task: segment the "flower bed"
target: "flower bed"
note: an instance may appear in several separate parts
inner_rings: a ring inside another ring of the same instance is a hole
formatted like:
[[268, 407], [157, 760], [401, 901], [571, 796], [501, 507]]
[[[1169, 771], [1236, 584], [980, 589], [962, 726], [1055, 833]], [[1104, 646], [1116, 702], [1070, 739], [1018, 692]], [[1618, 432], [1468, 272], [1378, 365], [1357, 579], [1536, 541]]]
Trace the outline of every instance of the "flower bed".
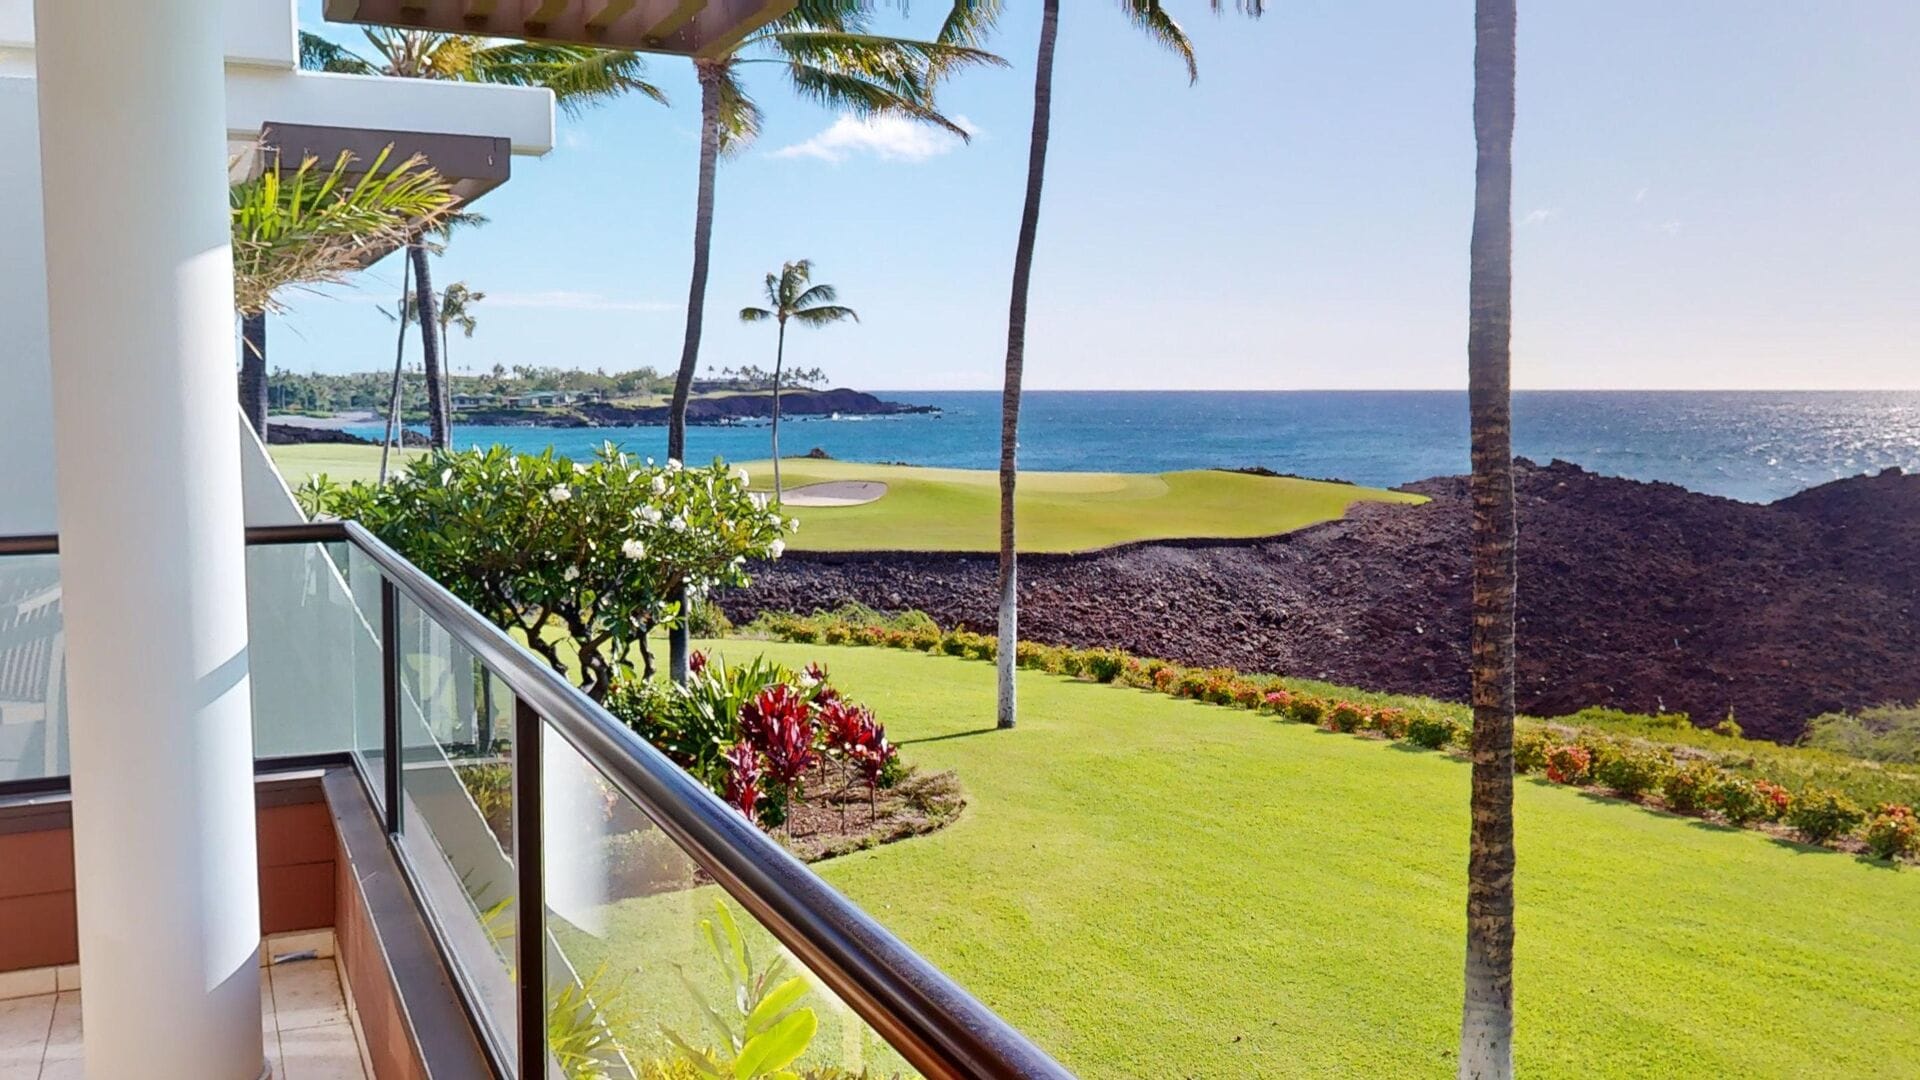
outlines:
[[[1684, 716], [1647, 717], [1594, 711], [1560, 722], [1523, 719], [1515, 724], [1514, 770], [1677, 813], [1713, 818], [1732, 826], [1760, 828], [1806, 841], [1893, 859], [1920, 858], [1920, 829], [1908, 802], [1879, 799], [1867, 794], [1909, 790], [1915, 778], [1823, 752], [1800, 751], [1744, 740], [1730, 720], [1711, 732], [1697, 732]], [[1196, 669], [1109, 649], [1077, 649], [1021, 641], [1016, 654], [1020, 667], [1260, 712], [1327, 730], [1443, 751], [1463, 750], [1470, 736], [1470, 712], [1440, 702], [1355, 692], [1331, 695], [1306, 688], [1296, 681], [1220, 668]], [[856, 606], [829, 613], [763, 615], [745, 629], [780, 640], [902, 648], [966, 658], [994, 659], [996, 639], [961, 629], [942, 630], [921, 612], [890, 616]], [[1861, 805], [1879, 806], [1871, 815]]]

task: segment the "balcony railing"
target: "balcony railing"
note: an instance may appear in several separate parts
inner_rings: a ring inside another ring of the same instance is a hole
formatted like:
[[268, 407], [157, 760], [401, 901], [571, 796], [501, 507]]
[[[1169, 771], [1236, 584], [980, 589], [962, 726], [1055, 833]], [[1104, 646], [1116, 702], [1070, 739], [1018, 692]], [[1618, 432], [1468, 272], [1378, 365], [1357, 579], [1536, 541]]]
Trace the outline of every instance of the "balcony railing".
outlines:
[[[353, 522], [248, 529], [249, 658], [261, 767], [349, 761], [359, 774], [495, 1069], [503, 1077], [571, 1076], [590, 1058], [601, 1075], [639, 1077], [643, 1060], [716, 1047], [723, 1062], [754, 1035], [759, 1050], [806, 1043], [796, 1067], [833, 1066], [883, 1077], [908, 1068], [930, 1078], [1068, 1077], [1065, 1070], [520, 644]], [[0, 538], [0, 795], [61, 790], [67, 783], [56, 538]]]

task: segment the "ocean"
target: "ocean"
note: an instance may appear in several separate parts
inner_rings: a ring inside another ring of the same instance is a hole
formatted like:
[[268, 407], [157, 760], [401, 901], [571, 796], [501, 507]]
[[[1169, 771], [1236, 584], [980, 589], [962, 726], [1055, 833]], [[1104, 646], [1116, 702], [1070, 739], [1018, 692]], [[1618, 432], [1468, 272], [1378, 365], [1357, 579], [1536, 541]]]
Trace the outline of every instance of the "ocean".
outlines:
[[[1435, 391], [1168, 392], [1033, 391], [1023, 398], [1020, 463], [1026, 469], [1142, 472], [1260, 466], [1283, 472], [1383, 487], [1468, 470], [1468, 418], [1465, 392]], [[1674, 483], [1693, 490], [1751, 502], [1770, 501], [1826, 481], [1892, 466], [1920, 470], [1920, 392], [1531, 392], [1514, 395], [1515, 452], [1542, 462], [1558, 457], [1608, 475]], [[836, 459], [992, 469], [998, 460], [999, 393], [991, 391], [874, 391], [883, 398], [940, 407], [937, 416], [783, 418], [783, 450], [794, 456], [819, 446]], [[578, 429], [460, 426], [458, 442], [585, 455], [606, 439], [639, 454], [663, 455], [665, 427]], [[746, 460], [769, 455], [766, 425], [690, 429], [689, 458]], [[355, 433], [379, 438], [379, 429], [354, 428]]]

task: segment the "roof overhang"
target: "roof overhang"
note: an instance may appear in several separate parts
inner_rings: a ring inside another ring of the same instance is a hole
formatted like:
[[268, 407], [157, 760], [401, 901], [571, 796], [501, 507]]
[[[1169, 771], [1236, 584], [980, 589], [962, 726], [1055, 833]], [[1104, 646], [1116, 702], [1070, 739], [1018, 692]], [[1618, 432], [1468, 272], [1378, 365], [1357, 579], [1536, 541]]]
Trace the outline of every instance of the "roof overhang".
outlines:
[[[510, 175], [511, 145], [507, 137], [274, 123], [262, 126], [257, 153], [253, 154], [245, 177], [251, 179], [278, 164], [292, 170], [309, 157], [317, 160], [321, 168], [330, 168], [343, 152], [351, 156], [342, 173], [349, 182], [365, 174], [388, 148], [386, 169], [417, 155], [449, 183], [460, 209], [507, 181]], [[367, 248], [361, 263], [367, 266], [395, 250], [391, 245]]]
[[790, 11], [797, 0], [325, 0], [326, 20], [490, 37], [530, 39], [614, 49], [625, 49], [696, 57], [721, 55], [754, 31]]

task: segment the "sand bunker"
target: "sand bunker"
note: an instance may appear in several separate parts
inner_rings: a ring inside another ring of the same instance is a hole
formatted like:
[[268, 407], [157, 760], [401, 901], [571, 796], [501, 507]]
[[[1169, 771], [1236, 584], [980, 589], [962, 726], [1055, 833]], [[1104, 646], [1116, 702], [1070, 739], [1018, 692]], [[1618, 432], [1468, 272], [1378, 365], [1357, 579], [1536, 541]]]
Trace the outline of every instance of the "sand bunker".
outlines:
[[782, 499], [785, 505], [796, 507], [841, 507], [859, 505], [876, 501], [887, 493], [887, 484], [876, 481], [835, 481], [813, 484], [786, 490]]

